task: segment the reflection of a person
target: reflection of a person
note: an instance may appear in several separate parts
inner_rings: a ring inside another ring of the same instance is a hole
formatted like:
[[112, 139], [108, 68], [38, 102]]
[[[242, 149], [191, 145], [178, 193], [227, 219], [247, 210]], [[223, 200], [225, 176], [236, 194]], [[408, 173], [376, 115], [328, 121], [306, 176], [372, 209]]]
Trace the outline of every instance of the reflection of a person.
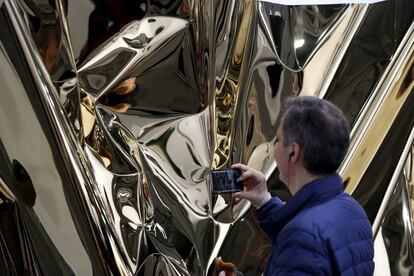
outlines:
[[237, 198], [248, 199], [257, 210], [257, 216], [262, 227], [273, 241], [272, 251], [264, 275], [372, 275], [374, 268], [374, 255], [371, 225], [362, 207], [349, 195], [343, 192], [343, 183], [341, 177], [335, 172], [342, 161], [349, 145], [349, 128], [347, 120], [339, 109], [327, 101], [312, 97], [295, 97], [287, 100], [284, 114], [276, 138], [277, 142], [274, 153], [280, 174], [280, 178], [288, 187], [293, 197], [284, 204], [278, 197], [272, 197], [267, 190], [265, 175], [245, 165], [236, 164], [231, 167], [242, 170], [242, 175], [239, 179], [245, 185], [245, 190], [236, 194]]

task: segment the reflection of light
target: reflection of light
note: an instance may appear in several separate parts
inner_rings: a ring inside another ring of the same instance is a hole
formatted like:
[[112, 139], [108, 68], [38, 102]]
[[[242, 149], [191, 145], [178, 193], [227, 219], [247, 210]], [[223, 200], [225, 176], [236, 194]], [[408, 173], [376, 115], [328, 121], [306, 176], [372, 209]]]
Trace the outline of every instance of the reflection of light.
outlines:
[[133, 207], [129, 206], [123, 206], [121, 210], [122, 210], [122, 214], [134, 224], [136, 225], [140, 225], [142, 224], [140, 220], [139, 216], [137, 212]]
[[298, 48], [302, 47], [305, 43], [305, 40], [303, 39], [297, 39], [299, 40], [295, 40], [294, 43], [294, 48]]

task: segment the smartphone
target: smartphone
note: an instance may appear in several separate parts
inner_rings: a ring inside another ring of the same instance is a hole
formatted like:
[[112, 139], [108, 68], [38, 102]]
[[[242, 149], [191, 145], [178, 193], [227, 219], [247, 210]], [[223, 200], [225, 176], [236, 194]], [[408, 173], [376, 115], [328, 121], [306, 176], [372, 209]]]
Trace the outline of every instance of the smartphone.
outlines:
[[241, 175], [241, 171], [237, 169], [220, 169], [218, 170], [213, 170], [211, 171], [213, 187], [213, 193], [229, 193], [238, 192], [243, 190], [243, 185], [242, 183], [238, 181], [238, 179]]

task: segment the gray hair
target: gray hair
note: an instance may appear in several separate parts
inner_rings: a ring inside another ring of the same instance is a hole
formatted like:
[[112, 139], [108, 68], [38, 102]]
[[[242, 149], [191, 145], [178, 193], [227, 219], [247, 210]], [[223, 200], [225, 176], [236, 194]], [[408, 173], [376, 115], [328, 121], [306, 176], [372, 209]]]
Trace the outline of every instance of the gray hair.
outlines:
[[328, 101], [314, 97], [302, 96], [298, 97], [290, 97], [285, 100], [285, 111], [282, 120], [283, 139], [285, 147], [290, 144], [295, 142], [300, 145], [303, 155], [303, 166], [311, 173], [317, 175], [323, 175], [330, 174], [336, 171], [341, 163], [345, 155], [349, 145], [349, 125], [347, 120], [342, 111], [337, 107]]

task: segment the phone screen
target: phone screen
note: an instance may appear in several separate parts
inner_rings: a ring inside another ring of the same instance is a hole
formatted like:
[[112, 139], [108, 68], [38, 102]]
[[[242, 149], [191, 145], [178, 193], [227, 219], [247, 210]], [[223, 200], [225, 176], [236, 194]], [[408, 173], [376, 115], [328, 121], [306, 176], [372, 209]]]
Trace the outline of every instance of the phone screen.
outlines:
[[221, 169], [219, 170], [212, 170], [211, 175], [212, 175], [213, 189], [213, 193], [227, 193], [238, 192], [243, 190], [243, 184], [238, 181], [238, 179], [241, 175], [240, 171], [236, 169]]

